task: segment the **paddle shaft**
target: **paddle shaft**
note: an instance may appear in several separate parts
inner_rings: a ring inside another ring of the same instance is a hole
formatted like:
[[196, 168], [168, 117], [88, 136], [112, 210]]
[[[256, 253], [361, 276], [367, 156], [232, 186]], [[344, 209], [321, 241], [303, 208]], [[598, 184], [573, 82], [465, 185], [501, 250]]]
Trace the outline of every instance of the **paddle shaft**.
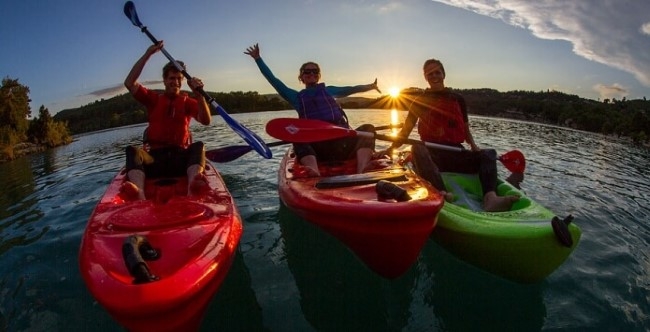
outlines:
[[[225, 162], [229, 162], [237, 159], [252, 150], [251, 146], [238, 145], [236, 146], [231, 146], [214, 149], [206, 151], [206, 157], [212, 161], [221, 163]], [[395, 125], [391, 125], [381, 126], [375, 127], [375, 130], [383, 130], [395, 128], [400, 128], [403, 124], [397, 124]], [[292, 142], [282, 141], [277, 141], [266, 144], [268, 147], [279, 146], [289, 144]]]
[[379, 139], [379, 140], [395, 142], [408, 144], [412, 145], [417, 144], [423, 144], [428, 147], [439, 149], [459, 152], [464, 150], [466, 150], [458, 147], [450, 146], [428, 142], [407, 138], [399, 138], [382, 134], [378, 134], [370, 132], [356, 131], [356, 136]]
[[[358, 131], [346, 128], [340, 127], [324, 121], [308, 119], [278, 118], [268, 122], [266, 128], [267, 132], [272, 136], [282, 140], [294, 142], [309, 143], [347, 137], [357, 137], [357, 136], [409, 144], [422, 144], [428, 147], [457, 152], [466, 151], [464, 148], [439, 144], [406, 138], [396, 137], [377, 134], [372, 132]], [[517, 150], [513, 150], [499, 157], [498, 160], [509, 170], [514, 173], [523, 173], [525, 166], [525, 159], [522, 153]]]

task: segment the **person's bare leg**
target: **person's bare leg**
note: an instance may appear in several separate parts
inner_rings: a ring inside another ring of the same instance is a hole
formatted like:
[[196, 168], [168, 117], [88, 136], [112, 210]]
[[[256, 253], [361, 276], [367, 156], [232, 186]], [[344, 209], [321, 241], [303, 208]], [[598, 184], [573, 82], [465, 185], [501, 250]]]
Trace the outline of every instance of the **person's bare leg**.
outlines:
[[192, 165], [187, 168], [188, 190], [188, 196], [195, 194], [201, 194], [208, 190], [208, 186], [207, 179], [203, 173], [204, 168], [200, 165]]
[[141, 170], [137, 169], [133, 169], [127, 172], [128, 181], [123, 182], [120, 188], [120, 192], [124, 194], [128, 198], [136, 200], [145, 200], [144, 188], [145, 180], [145, 173]]
[[300, 164], [302, 164], [307, 170], [309, 176], [315, 177], [320, 176], [319, 170], [318, 169], [318, 165], [316, 157], [313, 155], [309, 155], [302, 157], [300, 160]]
[[495, 191], [490, 191], [484, 195], [483, 200], [483, 207], [485, 211], [490, 212], [498, 212], [509, 211], [513, 203], [519, 200], [520, 197], [516, 195], [498, 196]]
[[511, 173], [511, 175], [506, 178], [506, 181], [518, 189], [521, 189], [520, 185], [522, 181], [523, 183], [524, 178], [524, 174], [522, 173]]
[[356, 151], [357, 162], [357, 173], [362, 173], [365, 169], [370, 161], [373, 155], [373, 150], [369, 148], [361, 148]]

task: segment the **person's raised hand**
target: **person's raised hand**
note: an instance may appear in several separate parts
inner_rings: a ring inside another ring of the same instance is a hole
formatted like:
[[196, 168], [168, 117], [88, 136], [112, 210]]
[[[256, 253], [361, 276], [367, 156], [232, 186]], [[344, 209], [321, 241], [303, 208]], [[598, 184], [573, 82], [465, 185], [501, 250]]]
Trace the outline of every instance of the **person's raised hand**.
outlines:
[[257, 43], [252, 46], [247, 48], [245, 52], [244, 53], [250, 56], [254, 59], [259, 59], [260, 57], [260, 52], [258, 44]]

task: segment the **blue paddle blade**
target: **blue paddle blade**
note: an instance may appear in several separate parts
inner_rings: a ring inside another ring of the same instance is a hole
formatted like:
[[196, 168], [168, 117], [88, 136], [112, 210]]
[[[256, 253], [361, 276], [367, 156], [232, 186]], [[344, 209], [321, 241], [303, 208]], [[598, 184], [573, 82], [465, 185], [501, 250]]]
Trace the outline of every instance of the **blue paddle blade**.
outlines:
[[259, 136], [254, 133], [239, 123], [230, 116], [221, 106], [217, 105], [216, 108], [219, 114], [231, 128], [234, 131], [252, 147], [256, 152], [262, 156], [267, 159], [272, 159], [272, 153], [270, 149]]
[[124, 6], [124, 12], [127, 17], [131, 20], [132, 24], [138, 27], [142, 27], [142, 24], [139, 19], [136, 11], [134, 3], [131, 1], [127, 1]]

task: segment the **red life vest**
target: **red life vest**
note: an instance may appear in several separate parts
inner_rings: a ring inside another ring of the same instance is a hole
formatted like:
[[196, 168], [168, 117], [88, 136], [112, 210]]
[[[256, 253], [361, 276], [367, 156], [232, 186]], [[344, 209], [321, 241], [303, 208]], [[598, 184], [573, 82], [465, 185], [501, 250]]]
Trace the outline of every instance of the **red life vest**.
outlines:
[[449, 93], [426, 93], [415, 101], [422, 111], [419, 115], [418, 130], [422, 141], [445, 144], [452, 144], [456, 145], [464, 142], [467, 136], [466, 129], [466, 125], [460, 102], [455, 94]]
[[148, 119], [149, 123], [148, 132], [148, 141], [152, 148], [168, 146], [177, 146], [187, 148], [191, 142], [189, 126], [192, 117], [188, 101], [191, 99], [184, 92], [172, 99], [164, 94], [159, 94], [158, 99], [153, 108], [148, 109]]
[[320, 83], [314, 88], [304, 89], [298, 93], [299, 108], [298, 110], [299, 118], [323, 120], [333, 124], [345, 127], [349, 127], [345, 118], [343, 111], [336, 101], [327, 91], [324, 83]]

